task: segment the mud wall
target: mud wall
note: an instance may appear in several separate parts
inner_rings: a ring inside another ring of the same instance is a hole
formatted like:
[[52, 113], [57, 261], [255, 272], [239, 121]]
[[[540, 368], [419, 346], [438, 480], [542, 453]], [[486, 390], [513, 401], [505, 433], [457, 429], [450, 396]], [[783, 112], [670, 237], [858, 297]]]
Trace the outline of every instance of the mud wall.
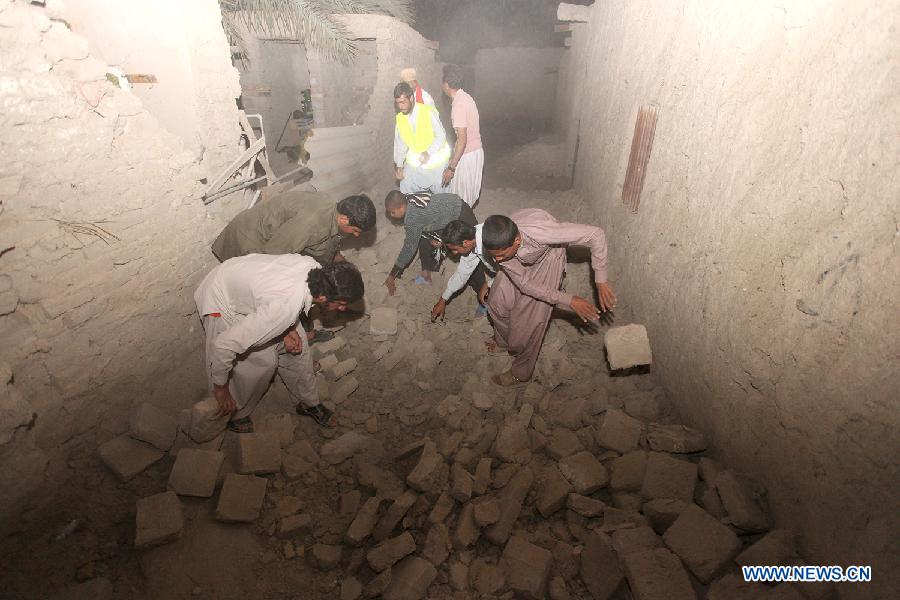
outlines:
[[[227, 199], [214, 205], [212, 217], [200, 200], [205, 179], [215, 175], [237, 156], [238, 129], [235, 100], [240, 91], [215, 0], [198, 0], [183, 4], [178, 29], [157, 31], [158, 42], [180, 47], [192, 77], [185, 89], [185, 115], [203, 125], [199, 143], [190, 143], [169, 131], [135, 93], [118, 88], [107, 80], [108, 63], [92, 54], [87, 38], [67, 27], [65, 5], [57, 0], [47, 7], [3, 0], [0, 8], [0, 123], [4, 132], [0, 153], [0, 339], [0, 482], [0, 533], [4, 533], [14, 513], [32, 507], [41, 484], [61, 485], [70, 470], [65, 458], [74, 446], [93, 446], [124, 430], [131, 407], [145, 400], [171, 409], [188, 406], [205, 388], [200, 352], [201, 339], [192, 296], [197, 280], [215, 263], [207, 244], [238, 207]], [[136, 15], [160, 4], [149, 0], [127, 3]]]
[[485, 121], [491, 121], [511, 119], [533, 122], [550, 121], [555, 113], [554, 105], [557, 93], [559, 65], [564, 48], [540, 48], [506, 47], [479, 50], [476, 55], [473, 92], [478, 103], [480, 117]]
[[[593, 5], [590, 23], [576, 33], [559, 88], [569, 102], [558, 114], [571, 143], [579, 139], [575, 179], [577, 188], [591, 201], [610, 238], [611, 278], [624, 309], [649, 327], [657, 370], [684, 417], [707, 433], [717, 451], [767, 485], [770, 501], [781, 523], [802, 533], [807, 552], [821, 564], [872, 564], [883, 593], [898, 579], [889, 562], [897, 555], [897, 507], [900, 415], [900, 341], [894, 326], [900, 316], [898, 269], [900, 85], [900, 36], [896, 35], [900, 2], [862, 3], [847, 0], [764, 4], [750, 1], [657, 3], [611, 0]], [[621, 205], [621, 193], [637, 109], [646, 104], [659, 105], [659, 123], [639, 211], [632, 215]], [[876, 597], [868, 586], [843, 586], [839, 593], [846, 597]]]

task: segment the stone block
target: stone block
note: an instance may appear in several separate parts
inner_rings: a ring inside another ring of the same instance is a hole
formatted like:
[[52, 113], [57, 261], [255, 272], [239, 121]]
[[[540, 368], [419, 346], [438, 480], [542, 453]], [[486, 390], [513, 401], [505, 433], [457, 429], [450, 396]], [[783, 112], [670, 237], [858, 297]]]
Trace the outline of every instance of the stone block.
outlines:
[[359, 510], [344, 536], [345, 541], [352, 546], [360, 546], [364, 541], [373, 531], [378, 520], [378, 514], [382, 499], [379, 496], [375, 496], [368, 499]]
[[424, 559], [414, 556], [410, 556], [401, 561], [394, 569], [390, 584], [385, 589], [383, 595], [384, 600], [418, 600], [426, 597], [428, 588], [437, 576], [437, 571], [431, 563]]
[[216, 511], [216, 518], [221, 521], [228, 522], [251, 522], [258, 519], [266, 493], [267, 480], [253, 475], [241, 475], [233, 473], [227, 473], [220, 493]]
[[382, 306], [373, 309], [370, 314], [370, 335], [393, 335], [397, 334], [398, 326], [398, 313], [396, 308], [387, 306]]
[[748, 485], [728, 469], [717, 473], [714, 483], [716, 489], [731, 523], [743, 531], [750, 533], [766, 532], [770, 526], [768, 517], [759, 505], [750, 490]]
[[766, 565], [785, 565], [791, 559], [796, 557], [795, 541], [792, 535], [786, 530], [778, 529], [770, 532], [741, 552], [736, 558], [736, 562], [743, 566]]
[[449, 470], [442, 455], [438, 452], [434, 443], [429, 439], [423, 448], [420, 458], [417, 464], [407, 477], [407, 484], [418, 491], [426, 493], [437, 493], [442, 489], [446, 482]]
[[718, 571], [733, 560], [741, 548], [741, 543], [737, 536], [727, 527], [694, 504], [687, 506], [675, 522], [665, 533], [663, 538], [667, 546], [680, 557], [697, 578], [704, 583], [709, 583]]
[[422, 556], [436, 567], [440, 567], [445, 562], [449, 556], [451, 547], [450, 534], [448, 527], [441, 522], [430, 527], [426, 536]]
[[179, 452], [169, 477], [167, 488], [179, 495], [202, 497], [210, 497], [214, 492], [220, 469], [225, 457], [224, 453], [218, 451], [200, 450], [188, 448], [182, 448]]
[[163, 451], [168, 451], [173, 445], [177, 432], [177, 422], [175, 418], [149, 403], [143, 403], [131, 414], [129, 435], [136, 439], [150, 444]]
[[454, 546], [460, 549], [464, 549], [474, 545], [480, 536], [480, 531], [474, 519], [474, 507], [472, 503], [464, 505], [459, 513], [453, 535], [453, 542]]
[[557, 460], [564, 458], [583, 450], [584, 448], [577, 434], [569, 429], [561, 428], [555, 428], [548, 437], [545, 448], [548, 454], [553, 458]]
[[608, 409], [600, 419], [596, 437], [597, 441], [601, 446], [624, 454], [637, 448], [643, 428], [642, 423], [618, 409]]
[[332, 465], [338, 464], [358, 454], [364, 454], [373, 461], [383, 454], [383, 446], [376, 440], [366, 435], [353, 431], [349, 431], [337, 438], [323, 444], [320, 451], [321, 459]]
[[482, 495], [486, 493], [491, 483], [491, 469], [492, 459], [488, 457], [480, 459], [477, 464], [473, 484], [473, 494], [478, 495]]
[[324, 370], [325, 376], [328, 381], [334, 382], [354, 371], [358, 366], [358, 362], [356, 358], [350, 358], [340, 362], [328, 369]]
[[216, 400], [210, 397], [194, 404], [191, 409], [189, 429], [187, 433], [194, 442], [203, 443], [212, 440], [223, 433], [226, 429], [229, 419], [229, 415], [218, 415], [219, 408]]
[[697, 466], [685, 460], [678, 459], [664, 453], [650, 452], [648, 456], [644, 479], [641, 489], [642, 494], [646, 499], [667, 498], [673, 498], [682, 500], [688, 503], [692, 503], [697, 479]]
[[126, 433], [105, 443], [98, 448], [98, 453], [101, 459], [123, 482], [131, 479], [164, 456], [164, 452], [151, 445], [133, 438]]
[[501, 557], [500, 562], [507, 584], [517, 596], [537, 600], [541, 600], [545, 597], [552, 560], [552, 554], [548, 551], [527, 541], [523, 536], [512, 536], [505, 547]]
[[634, 552], [663, 547], [663, 540], [648, 526], [642, 526], [642, 527], [618, 529], [611, 534], [613, 547], [620, 559], [624, 558], [627, 554]]
[[621, 568], [610, 538], [605, 534], [595, 531], [587, 536], [581, 555], [579, 575], [594, 600], [608, 600], [619, 590], [624, 578], [624, 574]]
[[256, 474], [277, 473], [281, 468], [282, 457], [281, 452], [281, 443], [277, 433], [269, 432], [267, 433], [259, 433], [241, 434], [238, 438], [238, 471], [243, 474]]
[[339, 565], [343, 555], [343, 546], [318, 543], [312, 546], [309, 552], [306, 553], [309, 563], [314, 567], [320, 570], [331, 570]]
[[136, 504], [136, 528], [134, 544], [136, 548], [144, 548], [170, 542], [180, 537], [184, 522], [182, 507], [177, 495], [173, 492], [166, 492], [138, 500]]
[[455, 505], [455, 502], [448, 492], [444, 491], [438, 498], [428, 517], [428, 521], [433, 524], [442, 523], [452, 511]]
[[627, 414], [637, 419], [647, 422], [654, 422], [658, 420], [660, 415], [660, 409], [659, 400], [655, 392], [635, 392], [625, 397], [624, 402], [624, 409]]
[[288, 448], [294, 441], [294, 434], [296, 426], [295, 418], [297, 416], [285, 413], [279, 413], [265, 415], [256, 420], [255, 432], [260, 433], [273, 433], [278, 436], [279, 441], [282, 448]]
[[697, 596], [690, 582], [688, 575], [677, 556], [664, 548], [655, 548], [631, 553], [625, 556], [623, 561], [629, 584], [635, 600], [697, 600]]
[[389, 537], [393, 531], [400, 523], [406, 514], [418, 500], [419, 496], [414, 490], [407, 489], [394, 501], [378, 522], [373, 532], [373, 539], [380, 541]]
[[602, 516], [606, 506], [602, 501], [586, 496], [574, 493], [570, 493], [567, 497], [566, 502], [566, 507], [571, 510], [586, 518], [592, 518]]
[[358, 456], [356, 460], [357, 474], [357, 479], [360, 485], [371, 490], [383, 498], [390, 500], [394, 500], [400, 497], [406, 488], [402, 480], [395, 474], [387, 470], [368, 462], [365, 456]]
[[385, 540], [367, 552], [366, 558], [369, 565], [375, 572], [380, 572], [392, 566], [400, 560], [415, 551], [416, 547], [415, 540], [409, 532], [405, 532], [398, 536]]
[[478, 527], [485, 527], [494, 524], [499, 520], [500, 514], [500, 506], [495, 498], [488, 497], [484, 497], [477, 500], [473, 501], [474, 510], [473, 515], [475, 522]]
[[555, 464], [551, 464], [542, 473], [540, 484], [540, 490], [537, 502], [537, 508], [541, 515], [546, 518], [560, 509], [565, 505], [568, 496], [572, 490], [572, 485], [562, 474], [559, 469]]
[[528, 467], [521, 467], [503, 489], [499, 499], [501, 516], [496, 523], [485, 529], [484, 533], [486, 538], [493, 543], [499, 545], [505, 544], [521, 511], [523, 503], [534, 482], [534, 472]]
[[666, 425], [652, 422], [648, 427], [647, 440], [652, 450], [673, 453], [689, 453], [698, 452], [706, 449], [705, 437], [700, 432], [680, 424]]
[[282, 518], [279, 523], [278, 532], [278, 537], [283, 538], [293, 537], [302, 533], [309, 533], [312, 529], [312, 519], [310, 515], [306, 514], [294, 514]]
[[689, 504], [682, 500], [670, 498], [660, 498], [645, 502], [642, 511], [655, 531], [660, 534], [664, 533], [677, 519], [681, 513]]
[[608, 484], [608, 475], [606, 470], [603, 466], [590, 452], [583, 451], [559, 460], [559, 470], [570, 482], [575, 492], [584, 495], [589, 495]]
[[652, 355], [646, 328], [638, 323], [608, 329], [605, 335], [605, 345], [611, 370], [618, 370], [640, 365], [648, 365], [652, 363]]
[[450, 470], [451, 480], [451, 488], [450, 492], [452, 497], [457, 501], [461, 503], [468, 502], [472, 495], [474, 479], [465, 469], [460, 463], [454, 463]]

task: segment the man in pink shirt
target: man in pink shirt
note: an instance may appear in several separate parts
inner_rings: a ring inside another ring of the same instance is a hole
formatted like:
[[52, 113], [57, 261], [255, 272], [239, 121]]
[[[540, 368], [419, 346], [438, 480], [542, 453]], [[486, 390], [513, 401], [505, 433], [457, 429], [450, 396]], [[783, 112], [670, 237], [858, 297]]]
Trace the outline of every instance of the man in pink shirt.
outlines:
[[459, 65], [446, 65], [443, 70], [442, 91], [452, 99], [451, 117], [452, 125], [456, 134], [456, 141], [451, 159], [443, 174], [442, 182], [445, 187], [449, 186], [450, 191], [459, 196], [471, 207], [477, 202], [481, 191], [484, 155], [480, 133], [479, 113], [473, 97], [462, 89], [463, 71]]

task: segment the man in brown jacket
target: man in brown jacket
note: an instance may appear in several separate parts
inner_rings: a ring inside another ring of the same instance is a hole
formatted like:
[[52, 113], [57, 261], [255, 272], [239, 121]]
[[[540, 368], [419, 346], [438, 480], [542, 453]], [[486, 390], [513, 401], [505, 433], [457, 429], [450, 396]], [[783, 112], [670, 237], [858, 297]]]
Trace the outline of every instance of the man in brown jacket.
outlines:
[[343, 259], [338, 250], [340, 239], [348, 235], [356, 237], [374, 227], [376, 216], [374, 204], [366, 195], [350, 196], [336, 203], [325, 193], [302, 191], [289, 191], [274, 197], [238, 214], [223, 230], [212, 245], [212, 251], [220, 261], [252, 253], [267, 254], [281, 254], [296, 253], [310, 256], [324, 266]]

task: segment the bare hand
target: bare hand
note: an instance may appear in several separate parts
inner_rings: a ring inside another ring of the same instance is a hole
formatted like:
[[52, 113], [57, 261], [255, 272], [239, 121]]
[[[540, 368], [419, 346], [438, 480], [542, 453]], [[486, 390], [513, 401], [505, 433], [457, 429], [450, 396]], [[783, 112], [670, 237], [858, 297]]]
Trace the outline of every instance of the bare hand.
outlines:
[[389, 295], [393, 296], [396, 292], [396, 288], [395, 277], [392, 275], [385, 280], [384, 285], [388, 288]]
[[585, 299], [577, 296], [573, 296], [570, 306], [584, 322], [595, 321], [599, 318], [599, 311], [592, 303]]
[[425, 165], [428, 161], [430, 157], [427, 151], [425, 151], [421, 153], [420, 158], [420, 166]]
[[334, 263], [342, 262], [346, 262], [346, 258], [339, 252], [337, 252], [334, 257], [333, 260]]
[[487, 300], [488, 295], [490, 288], [486, 282], [481, 288], [478, 293], [478, 299], [481, 305], [485, 305]]
[[398, 180], [403, 180], [404, 178], [404, 172], [402, 167], [395, 167], [395, 178]]
[[285, 336], [283, 339], [283, 343], [286, 351], [292, 354], [301, 354], [303, 346], [302, 337], [295, 329], [291, 329]]
[[442, 177], [442, 186], [444, 187], [448, 186], [452, 179], [454, 175], [454, 171], [448, 167], [444, 171]]
[[434, 322], [440, 317], [443, 320], [444, 311], [445, 313], [446, 301], [442, 298], [440, 298], [433, 308], [431, 312], [431, 321]]
[[610, 311], [615, 308], [617, 300], [613, 291], [608, 282], [606, 283], [597, 283], [598, 293], [602, 312]]
[[214, 384], [213, 389], [213, 394], [219, 406], [219, 410], [216, 414], [216, 416], [222, 416], [231, 414], [237, 410], [236, 402], [230, 393], [230, 391], [227, 384], [223, 386]]

